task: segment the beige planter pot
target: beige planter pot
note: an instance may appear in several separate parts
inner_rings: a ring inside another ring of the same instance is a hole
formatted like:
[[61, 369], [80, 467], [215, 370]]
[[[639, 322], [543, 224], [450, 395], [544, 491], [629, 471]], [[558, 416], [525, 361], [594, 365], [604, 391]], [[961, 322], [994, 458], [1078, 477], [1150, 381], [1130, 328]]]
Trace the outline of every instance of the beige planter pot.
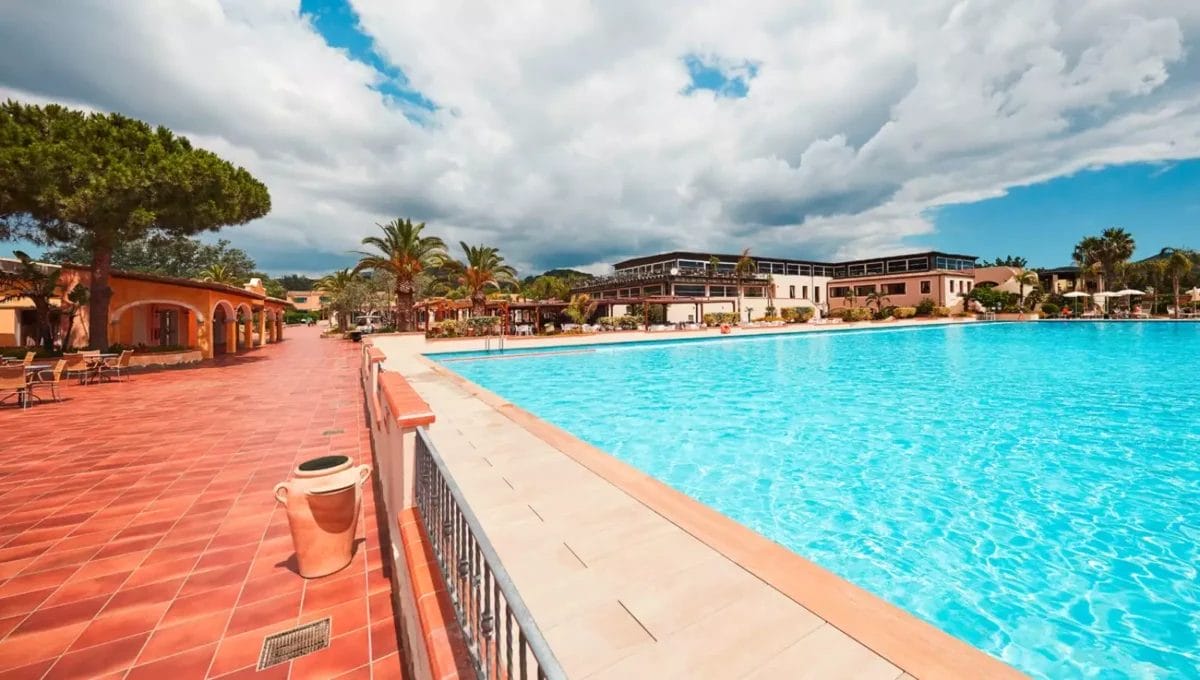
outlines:
[[347, 456], [328, 456], [303, 463], [297, 468], [291, 481], [277, 485], [274, 490], [276, 501], [285, 504], [300, 575], [306, 578], [316, 578], [336, 572], [349, 564], [353, 556], [354, 541], [362, 502], [362, 485], [371, 475], [371, 465], [352, 467]]

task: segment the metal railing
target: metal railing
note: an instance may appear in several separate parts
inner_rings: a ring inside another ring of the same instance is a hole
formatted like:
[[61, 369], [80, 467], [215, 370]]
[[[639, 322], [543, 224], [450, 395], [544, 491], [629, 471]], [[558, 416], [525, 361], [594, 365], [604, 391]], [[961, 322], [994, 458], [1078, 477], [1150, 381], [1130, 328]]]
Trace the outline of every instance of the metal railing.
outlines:
[[416, 429], [415, 457], [416, 505], [453, 605], [457, 619], [476, 671], [481, 678], [558, 680], [567, 677], [545, 640], [481, 526], [423, 427]]

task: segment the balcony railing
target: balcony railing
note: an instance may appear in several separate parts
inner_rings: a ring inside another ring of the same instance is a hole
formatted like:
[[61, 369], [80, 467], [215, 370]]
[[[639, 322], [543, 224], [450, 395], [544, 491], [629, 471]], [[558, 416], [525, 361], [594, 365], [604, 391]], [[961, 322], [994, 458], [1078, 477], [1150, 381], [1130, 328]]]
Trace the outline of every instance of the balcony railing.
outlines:
[[[481, 678], [558, 680], [566, 677], [471, 508], [424, 427], [434, 419], [427, 406], [400, 375], [382, 369], [383, 353], [368, 344], [363, 351], [362, 380], [371, 431], [378, 489], [377, 505], [382, 505], [382, 516], [391, 522], [415, 508], [415, 514], [438, 566], [438, 574], [453, 607], [455, 621], [446, 623], [458, 628], [475, 672]], [[406, 545], [397, 526], [380, 532], [386, 536], [393, 592], [404, 648], [401, 657], [408, 667], [408, 674], [419, 680], [439, 677], [431, 672], [433, 651], [423, 646], [417, 602], [421, 595], [405, 562]]]
[[[718, 280], [736, 284], [739, 277], [732, 272], [722, 271], [715, 271], [705, 268], [677, 268], [673, 273], [669, 270], [650, 272], [619, 272], [611, 275], [595, 277], [576, 286], [579, 289], [590, 289], [615, 286], [632, 286], [661, 281], [668, 277], [693, 278], [702, 278], [708, 280]], [[741, 276], [742, 282], [766, 281], [769, 275], [764, 273], [749, 273]]]
[[424, 429], [418, 427], [416, 439], [417, 506], [428, 533], [435, 557], [450, 594], [457, 618], [480, 678], [533, 678], [555, 680], [566, 677], [476, 517]]

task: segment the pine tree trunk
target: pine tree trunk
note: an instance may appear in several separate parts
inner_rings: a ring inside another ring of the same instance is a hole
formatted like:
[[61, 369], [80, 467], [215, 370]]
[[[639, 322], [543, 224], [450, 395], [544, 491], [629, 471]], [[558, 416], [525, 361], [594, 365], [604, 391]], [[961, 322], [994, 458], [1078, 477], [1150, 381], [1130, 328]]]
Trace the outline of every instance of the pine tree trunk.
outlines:
[[111, 268], [112, 248], [106, 244], [97, 243], [94, 248], [91, 272], [89, 318], [89, 348], [104, 351], [109, 347], [108, 332], [109, 328], [109, 305], [112, 293], [109, 282]]
[[48, 299], [45, 301], [35, 301], [35, 313], [36, 317], [40, 343], [44, 349], [49, 352], [53, 352], [53, 335], [50, 322], [50, 311]]

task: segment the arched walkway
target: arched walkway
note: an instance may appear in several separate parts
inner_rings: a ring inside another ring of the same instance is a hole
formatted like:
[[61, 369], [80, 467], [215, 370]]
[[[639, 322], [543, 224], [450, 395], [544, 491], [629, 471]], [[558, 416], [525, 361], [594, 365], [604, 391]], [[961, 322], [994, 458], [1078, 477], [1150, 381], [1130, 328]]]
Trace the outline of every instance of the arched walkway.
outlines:
[[237, 340], [235, 336], [236, 332], [236, 313], [234, 307], [227, 300], [220, 300], [214, 306], [212, 314], [212, 329], [211, 336], [214, 356], [236, 352]]
[[200, 347], [200, 331], [207, 313], [193, 304], [176, 299], [156, 298], [127, 303], [115, 309], [110, 318], [111, 326], [109, 336], [111, 342], [129, 345]]

